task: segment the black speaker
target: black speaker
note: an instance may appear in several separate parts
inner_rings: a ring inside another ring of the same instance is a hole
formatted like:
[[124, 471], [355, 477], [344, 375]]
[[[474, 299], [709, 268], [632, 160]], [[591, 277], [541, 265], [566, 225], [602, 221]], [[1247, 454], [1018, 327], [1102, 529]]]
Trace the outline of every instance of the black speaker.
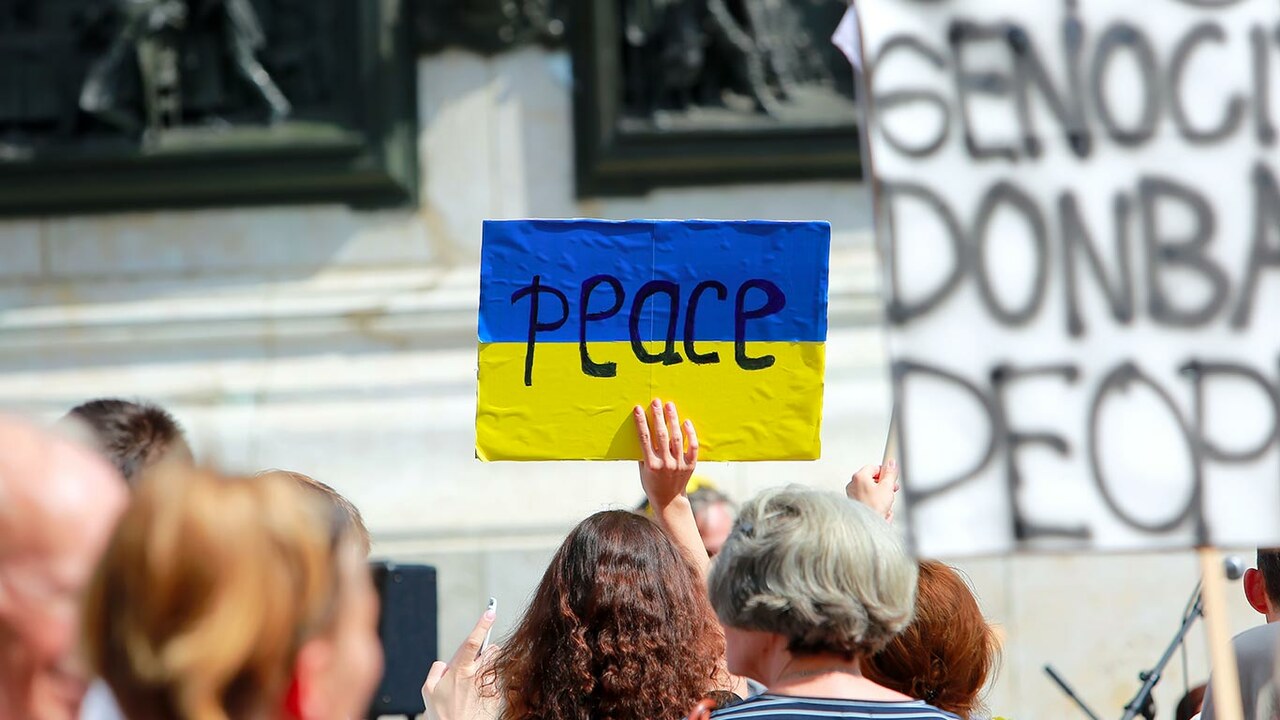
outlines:
[[374, 718], [387, 715], [412, 717], [425, 712], [421, 689], [432, 663], [437, 659], [438, 619], [437, 577], [435, 568], [421, 565], [402, 565], [389, 562], [371, 563], [374, 582], [380, 597], [379, 633], [384, 653], [384, 674], [367, 717]]

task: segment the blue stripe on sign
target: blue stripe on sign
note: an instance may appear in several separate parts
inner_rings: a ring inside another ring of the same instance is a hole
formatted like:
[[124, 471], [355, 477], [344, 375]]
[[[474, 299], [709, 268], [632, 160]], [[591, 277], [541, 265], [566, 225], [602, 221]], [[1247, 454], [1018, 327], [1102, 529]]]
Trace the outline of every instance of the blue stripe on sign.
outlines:
[[[761, 309], [770, 298], [769, 282], [786, 298], [780, 311], [744, 323], [746, 341], [826, 341], [830, 226], [826, 222], [523, 220], [517, 221], [485, 221], [483, 234], [479, 342], [524, 342], [528, 338], [533, 280], [536, 275], [540, 285], [538, 323], [562, 326], [538, 332], [538, 342], [578, 342], [581, 329], [583, 283], [596, 276], [615, 278], [623, 293], [618, 313], [587, 323], [587, 341], [621, 341], [631, 339], [631, 314], [637, 293], [650, 281], [671, 282], [640, 307], [635, 328], [642, 341], [665, 339], [671, 322], [670, 292], [677, 294], [676, 339], [684, 338], [691, 296], [698, 294], [693, 332], [696, 340], [732, 342], [735, 338], [735, 308], [740, 293], [746, 311]], [[619, 303], [614, 284], [601, 280], [587, 299], [587, 313], [605, 315]]]

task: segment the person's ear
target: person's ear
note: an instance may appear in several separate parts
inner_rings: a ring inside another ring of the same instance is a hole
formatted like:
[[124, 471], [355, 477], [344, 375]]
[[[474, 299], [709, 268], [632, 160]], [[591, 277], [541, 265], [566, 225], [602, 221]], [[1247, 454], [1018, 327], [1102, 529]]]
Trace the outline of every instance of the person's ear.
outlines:
[[294, 674], [286, 699], [286, 712], [288, 717], [295, 717], [301, 720], [312, 720], [325, 717], [328, 701], [324, 693], [326, 671], [332, 662], [334, 649], [331, 643], [323, 638], [316, 638], [305, 643], [299, 651], [295, 665]]
[[1264, 615], [1268, 615], [1272, 611], [1270, 598], [1267, 594], [1265, 583], [1261, 572], [1256, 569], [1250, 568], [1243, 574], [1243, 587], [1246, 598], [1252, 608]]

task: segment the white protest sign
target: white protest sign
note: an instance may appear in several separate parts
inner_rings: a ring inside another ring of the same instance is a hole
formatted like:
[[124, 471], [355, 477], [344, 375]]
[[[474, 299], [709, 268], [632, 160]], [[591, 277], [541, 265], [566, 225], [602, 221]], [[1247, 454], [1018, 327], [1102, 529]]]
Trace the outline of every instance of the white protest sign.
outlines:
[[1021, 549], [1133, 550], [1213, 545], [1280, 545], [1280, 189], [1280, 144], [1280, 4], [1265, 0], [858, 0], [865, 68], [869, 152], [884, 273], [908, 529], [924, 555], [989, 554]]

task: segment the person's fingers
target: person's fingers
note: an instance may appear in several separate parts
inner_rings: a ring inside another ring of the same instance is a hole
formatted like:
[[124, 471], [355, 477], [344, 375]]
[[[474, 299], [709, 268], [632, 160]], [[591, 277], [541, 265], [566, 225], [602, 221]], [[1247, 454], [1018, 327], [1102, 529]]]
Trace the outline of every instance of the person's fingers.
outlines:
[[853, 476], [853, 481], [867, 484], [876, 482], [876, 477], [881, 470], [880, 465], [866, 465], [859, 469]]
[[638, 404], [633, 410], [633, 420], [636, 427], [642, 454], [642, 466], [646, 461], [654, 460], [654, 451], [650, 433], [649, 424], [646, 415], [645, 409]]
[[898, 483], [899, 469], [896, 460], [891, 458], [880, 468], [878, 476], [878, 482], [885, 483], [890, 483], [896, 491]]
[[695, 466], [697, 462], [699, 450], [699, 444], [694, 425], [691, 420], [686, 419], [684, 422], [684, 433], [687, 440], [688, 446], [684, 453], [684, 459], [687, 466], [691, 468]]
[[436, 687], [449, 667], [444, 661], [437, 660], [432, 664], [422, 689], [424, 701], [428, 701], [429, 695], [434, 692]]
[[884, 464], [879, 472], [879, 476], [876, 482], [880, 483], [884, 483], [893, 488], [893, 492], [897, 492], [899, 488], [899, 482], [897, 482], [897, 474], [899, 474], [899, 468], [897, 468], [897, 460], [893, 460], [891, 456]]
[[653, 419], [653, 440], [652, 449], [659, 458], [666, 458], [670, 451], [669, 446], [668, 429], [664, 419], [664, 408], [661, 400], [655, 398], [651, 407]]
[[681, 431], [681, 427], [677, 409], [673, 402], [668, 402], [665, 406], [665, 417], [668, 428], [669, 436], [669, 451], [673, 460], [677, 460], [681, 459], [684, 453], [684, 439]]
[[458, 649], [449, 665], [458, 671], [464, 673], [469, 672], [474, 666], [482, 648], [484, 639], [494, 623], [496, 615], [493, 610], [487, 610], [482, 615], [476, 625]]

